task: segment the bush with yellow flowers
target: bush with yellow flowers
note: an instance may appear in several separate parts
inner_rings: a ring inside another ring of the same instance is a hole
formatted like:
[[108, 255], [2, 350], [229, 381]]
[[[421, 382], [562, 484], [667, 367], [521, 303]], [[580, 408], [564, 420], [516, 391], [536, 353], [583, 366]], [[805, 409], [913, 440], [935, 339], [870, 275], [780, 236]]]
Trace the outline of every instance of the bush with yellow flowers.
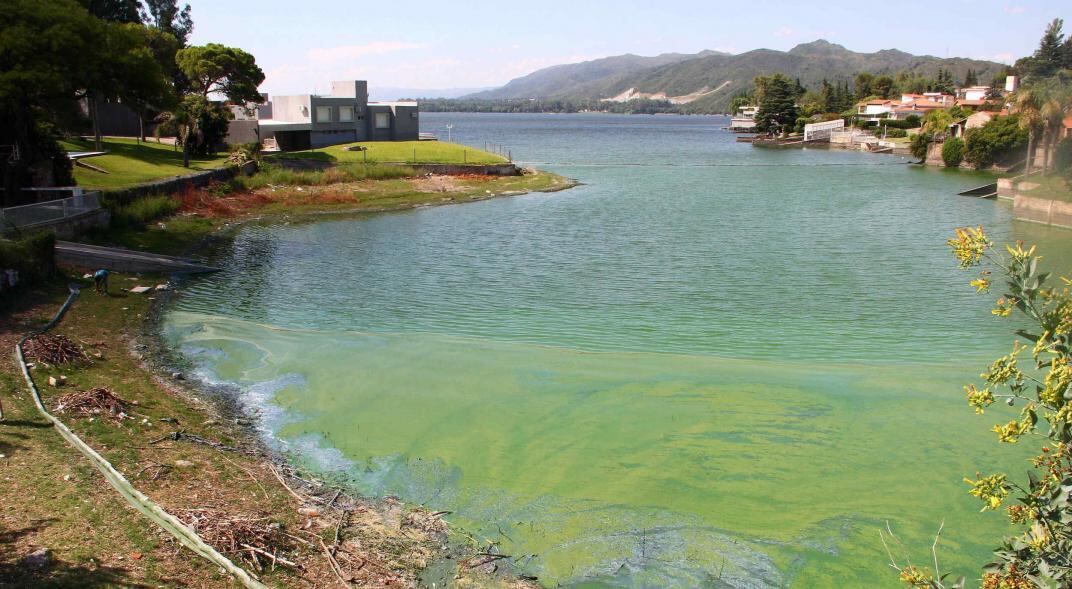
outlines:
[[[1000, 319], [1016, 314], [1028, 320], [1029, 328], [1015, 330], [1017, 338], [1010, 353], [994, 361], [981, 376], [984, 383], [965, 386], [969, 406], [981, 414], [998, 400], [1021, 409], [1015, 419], [992, 426], [1000, 443], [1015, 444], [1025, 440], [1038, 440], [1041, 448], [1025, 481], [1014, 482], [1003, 472], [964, 480], [971, 487], [969, 493], [982, 501], [982, 511], [1005, 508], [1012, 524], [1022, 527], [1022, 533], [1005, 539], [995, 551], [995, 561], [985, 566], [981, 586], [986, 589], [1072, 588], [1072, 352], [1072, 299], [1069, 279], [1062, 278], [1054, 285], [1049, 273], [1040, 271], [1035, 246], [1025, 249], [1022, 242], [998, 252], [981, 227], [956, 229], [955, 237], [947, 242], [962, 269], [980, 268], [980, 275], [969, 283], [980, 293], [989, 293], [994, 286], [990, 277], [995, 273], [1005, 277], [1005, 285], [992, 313]], [[942, 578], [935, 579], [927, 568], [906, 567], [901, 570], [901, 580], [911, 587], [943, 588]]]

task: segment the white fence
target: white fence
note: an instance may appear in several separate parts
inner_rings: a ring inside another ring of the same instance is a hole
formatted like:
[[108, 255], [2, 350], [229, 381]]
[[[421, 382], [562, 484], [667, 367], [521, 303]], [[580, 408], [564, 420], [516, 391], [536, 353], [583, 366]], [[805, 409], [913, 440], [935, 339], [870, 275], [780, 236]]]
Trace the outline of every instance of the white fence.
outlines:
[[0, 209], [0, 227], [23, 227], [60, 220], [95, 210], [100, 208], [99, 197], [99, 192], [89, 192], [61, 199], [26, 205]]
[[806, 124], [804, 127], [804, 141], [810, 141], [830, 138], [832, 132], [836, 130], [840, 130], [844, 128], [844, 119], [835, 119], [837, 120]]

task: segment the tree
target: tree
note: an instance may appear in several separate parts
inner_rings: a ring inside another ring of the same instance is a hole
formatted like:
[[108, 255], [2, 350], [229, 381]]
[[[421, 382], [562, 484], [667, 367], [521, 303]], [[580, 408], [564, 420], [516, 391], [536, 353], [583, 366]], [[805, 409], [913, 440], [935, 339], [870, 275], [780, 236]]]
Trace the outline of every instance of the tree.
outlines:
[[1027, 150], [1025, 161], [1025, 173], [1032, 173], [1035, 153], [1035, 143], [1038, 132], [1042, 125], [1041, 98], [1038, 93], [1028, 87], [1019, 91], [1016, 96], [1015, 105], [1019, 123], [1021, 128], [1026, 130], [1028, 135]]
[[100, 102], [106, 100], [116, 100], [129, 105], [136, 111], [147, 105], [168, 106], [174, 101], [172, 89], [149, 46], [150, 32], [141, 24], [116, 24], [106, 23], [100, 28], [97, 48], [100, 59], [94, 60], [90, 79], [87, 84], [86, 90], [97, 150], [103, 149], [97, 112]]
[[910, 142], [910, 149], [911, 153], [914, 157], [919, 158], [921, 163], [926, 159], [929, 146], [932, 140], [932, 134], [922, 130], [920, 132], [913, 136]]
[[80, 0], [89, 13], [103, 20], [120, 23], [139, 23], [142, 19], [142, 13], [139, 0]]
[[[764, 80], [762, 85], [763, 91], [756, 117], [756, 129], [762, 132], [788, 131], [796, 121], [797, 113], [795, 90], [794, 85], [783, 74], [777, 74]], [[758, 77], [756, 87], [760, 86]]]
[[857, 102], [875, 94], [872, 85], [875, 79], [873, 75], [867, 72], [860, 72], [855, 78], [854, 86], [855, 90], [854, 97]]
[[189, 167], [189, 138], [197, 135], [200, 123], [212, 120], [209, 95], [221, 94], [234, 104], [260, 103], [264, 100], [257, 90], [264, 79], [264, 73], [257, 65], [254, 57], [242, 50], [217, 44], [208, 44], [203, 46], [188, 47], [177, 52], [176, 59], [179, 69], [186, 78], [190, 80], [192, 92], [185, 97], [176, 119], [182, 127], [184, 166]]
[[893, 95], [894, 81], [890, 76], [880, 76], [873, 79], [871, 86], [872, 93], [877, 96], [884, 99], [888, 99]]
[[977, 74], [974, 69], [969, 68], [965, 76], [962, 86], [965, 87], [969, 87], [978, 85], [978, 78]]
[[123, 85], [130, 84], [140, 91], [155, 84], [146, 80], [159, 71], [151, 56], [142, 51], [133, 25], [121, 25], [104, 21], [91, 15], [81, 4], [72, 0], [6, 0], [0, 3], [0, 88], [0, 145], [5, 146], [4, 157], [0, 158], [6, 204], [13, 203], [20, 187], [31, 185], [52, 185], [56, 182], [69, 183], [69, 163], [56, 142], [57, 130], [55, 123], [65, 118], [77, 99], [91, 89], [118, 95], [134, 92]]
[[178, 42], [180, 46], [186, 46], [189, 36], [193, 30], [193, 23], [189, 3], [180, 9], [177, 0], [144, 0], [147, 9], [145, 19], [146, 23], [165, 33], [172, 35]]
[[957, 137], [947, 139], [944, 143], [943, 142], [941, 156], [946, 167], [958, 167], [962, 162], [964, 158], [964, 141]]
[[1010, 163], [1011, 159], [1017, 157], [1027, 142], [1027, 132], [1019, 126], [1017, 116], [996, 116], [979, 128], [971, 129], [967, 131], [965, 143], [965, 159], [978, 169], [988, 168], [995, 163]]

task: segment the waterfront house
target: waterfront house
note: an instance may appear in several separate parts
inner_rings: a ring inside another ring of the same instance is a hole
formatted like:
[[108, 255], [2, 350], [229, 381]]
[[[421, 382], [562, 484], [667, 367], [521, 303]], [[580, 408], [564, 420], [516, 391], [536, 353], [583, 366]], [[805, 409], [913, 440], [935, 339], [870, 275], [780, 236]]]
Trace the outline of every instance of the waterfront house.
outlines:
[[758, 106], [741, 106], [732, 118], [728, 129], [732, 131], [745, 132], [754, 132], [756, 124], [755, 120], [755, 116], [758, 111]]
[[857, 114], [867, 116], [876, 117], [883, 114], [887, 115], [891, 114], [896, 104], [891, 100], [876, 99], [862, 102], [857, 105]]
[[957, 89], [957, 98], [961, 100], [972, 101], [984, 101], [991, 89], [989, 86], [971, 86]]
[[332, 83], [331, 93], [327, 95], [306, 94], [300, 95], [274, 96], [257, 114], [257, 132], [261, 141], [267, 145], [273, 144], [283, 151], [299, 150], [360, 141], [403, 141], [419, 139], [419, 105], [415, 102], [368, 102], [367, 81], [338, 81]]
[[999, 112], [991, 111], [982, 111], [976, 112], [966, 118], [965, 130], [983, 127], [987, 123], [995, 117], [1000, 116], [1008, 116], [1008, 110], [1003, 110]]

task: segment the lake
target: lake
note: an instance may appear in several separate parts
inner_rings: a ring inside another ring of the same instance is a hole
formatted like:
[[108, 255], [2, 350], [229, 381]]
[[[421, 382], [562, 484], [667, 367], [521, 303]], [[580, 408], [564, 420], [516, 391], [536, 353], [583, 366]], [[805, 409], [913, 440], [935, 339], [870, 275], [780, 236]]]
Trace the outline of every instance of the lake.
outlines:
[[1038, 245], [1051, 265], [1072, 269], [1072, 232], [1012, 221], [1011, 204], [955, 196], [990, 179], [984, 174], [909, 166], [903, 157], [818, 149], [766, 150], [735, 142], [722, 117], [427, 113], [421, 129], [477, 147], [505, 145], [515, 160], [578, 179], [583, 185], [567, 191], [308, 223], [247, 225], [215, 257], [225, 271], [184, 284], [165, 319], [165, 338], [193, 363], [203, 381], [234, 384], [246, 409], [258, 412], [265, 435], [297, 461], [370, 496], [392, 495], [439, 510], [452, 510], [451, 523], [515, 556], [516, 567], [551, 587], [898, 587], [878, 534], [889, 523], [903, 543], [897, 555], [928, 563], [934, 534], [942, 522], [942, 569], [975, 578], [1001, 534], [1009, 530], [1002, 513], [980, 513], [962, 478], [995, 469], [1021, 471], [1028, 448], [999, 447], [990, 427], [1006, 415], [1000, 408], [974, 416], [960, 388], [1011, 347], [1013, 324], [990, 316], [992, 297], [976, 296], [944, 244], [956, 226], [984, 224], [997, 242], [1021, 239]]

